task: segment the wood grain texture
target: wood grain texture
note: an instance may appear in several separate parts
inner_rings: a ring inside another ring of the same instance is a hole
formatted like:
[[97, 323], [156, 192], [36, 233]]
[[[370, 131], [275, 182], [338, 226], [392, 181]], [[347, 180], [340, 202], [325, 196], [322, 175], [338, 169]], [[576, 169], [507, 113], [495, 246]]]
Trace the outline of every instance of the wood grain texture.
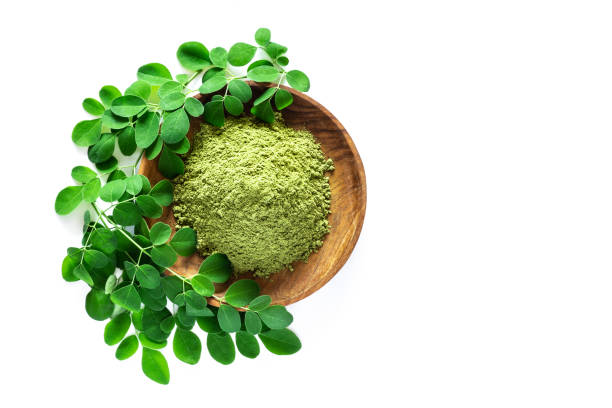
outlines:
[[[270, 295], [274, 304], [287, 305], [298, 301], [308, 296], [320, 288], [336, 274], [348, 259], [359, 237], [365, 216], [366, 204], [366, 181], [363, 165], [355, 145], [347, 132], [338, 120], [326, 109], [311, 98], [300, 92], [284, 86], [282, 87], [293, 94], [294, 103], [282, 111], [286, 124], [297, 129], [306, 129], [312, 133], [320, 144], [325, 156], [334, 160], [335, 170], [329, 174], [331, 193], [331, 213], [329, 217], [331, 229], [318, 252], [311, 254], [307, 263], [295, 261], [293, 271], [286, 270], [272, 275], [269, 279], [255, 278], [262, 290], [262, 294]], [[180, 257], [172, 269], [185, 276], [196, 274], [203, 259], [198, 253], [188, 257]], [[164, 178], [157, 169], [157, 159], [152, 161], [143, 159], [138, 172], [148, 177], [152, 185]], [[176, 224], [171, 207], [166, 207], [161, 218], [147, 221], [150, 226], [158, 221], [167, 222], [174, 229]], [[192, 118], [188, 138], [192, 141], [193, 134], [199, 130], [202, 123], [202, 118]], [[250, 83], [255, 98], [271, 85], [265, 85]], [[226, 284], [217, 286], [217, 295], [222, 295], [235, 277]], [[196, 95], [204, 103], [209, 100], [210, 95]], [[248, 274], [243, 274], [238, 278], [253, 278]], [[210, 300], [211, 305], [219, 305], [215, 300]]]

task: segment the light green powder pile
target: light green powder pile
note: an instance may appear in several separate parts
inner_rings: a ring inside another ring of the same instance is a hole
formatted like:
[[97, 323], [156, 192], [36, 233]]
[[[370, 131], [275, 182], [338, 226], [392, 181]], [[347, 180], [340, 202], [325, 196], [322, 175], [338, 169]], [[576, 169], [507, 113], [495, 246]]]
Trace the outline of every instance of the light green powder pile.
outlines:
[[237, 273], [252, 271], [258, 276], [266, 277], [285, 268], [291, 268], [291, 263], [297, 260], [306, 261], [309, 255], [321, 246], [323, 238], [330, 228], [327, 218], [330, 211], [330, 185], [326, 172], [334, 169], [331, 159], [326, 159], [311, 133], [286, 127], [280, 115], [272, 125], [264, 124], [250, 117], [229, 118], [221, 130], [205, 123], [200, 133], [195, 136], [192, 149], [185, 162], [185, 174], [175, 179], [175, 197], [174, 214], [179, 225], [192, 227], [197, 232], [199, 252], [205, 255], [215, 252], [226, 253]]

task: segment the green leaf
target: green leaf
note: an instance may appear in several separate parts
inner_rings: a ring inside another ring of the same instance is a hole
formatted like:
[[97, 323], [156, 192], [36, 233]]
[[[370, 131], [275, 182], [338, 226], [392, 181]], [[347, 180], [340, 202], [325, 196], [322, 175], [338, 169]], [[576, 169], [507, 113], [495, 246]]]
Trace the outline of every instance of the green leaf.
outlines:
[[109, 202], [117, 201], [122, 197], [126, 190], [127, 186], [125, 180], [120, 179], [107, 182], [101, 189], [100, 194], [100, 198], [105, 201]]
[[210, 50], [209, 56], [212, 63], [216, 66], [221, 68], [225, 68], [227, 64], [227, 52], [224, 48], [220, 47], [217, 47]]
[[130, 313], [120, 313], [109, 321], [106, 325], [104, 331], [104, 340], [107, 345], [113, 345], [117, 344], [124, 338], [128, 331], [131, 325]]
[[226, 110], [231, 114], [235, 116], [236, 116], [240, 115], [243, 111], [243, 106], [241, 100], [236, 97], [231, 95], [227, 95], [224, 100], [224, 105]]
[[86, 112], [96, 116], [99, 116], [103, 114], [105, 109], [103, 105], [97, 100], [92, 98], [87, 98], [83, 100], [82, 105], [83, 108]]
[[177, 259], [177, 255], [173, 248], [168, 245], [164, 244], [165, 245], [157, 246], [151, 249], [151, 259], [158, 265], [165, 268], [171, 267], [175, 263]]
[[97, 173], [89, 168], [84, 166], [77, 166], [72, 169], [71, 174], [72, 178], [76, 181], [85, 184], [97, 177]]
[[212, 76], [212, 77], [204, 82], [199, 89], [199, 92], [203, 94], [208, 94], [217, 91], [221, 89], [227, 84], [227, 80], [223, 74]]
[[146, 334], [141, 332], [140, 334], [139, 332], [138, 338], [143, 347], [148, 349], [155, 350], [163, 349], [167, 345], [167, 341], [166, 340], [160, 341], [155, 341], [146, 336]]
[[149, 194], [149, 193], [151, 190], [151, 185], [147, 177], [141, 174], [139, 175], [142, 180], [142, 184], [143, 186], [141, 192], [143, 194]]
[[270, 305], [271, 301], [271, 297], [267, 295], [261, 295], [252, 300], [249, 305], [249, 309], [256, 311], [259, 311], [264, 309]]
[[204, 111], [204, 107], [201, 102], [197, 99], [192, 97], [190, 97], [185, 100], [185, 109], [187, 113], [193, 117], [198, 117], [202, 115]]
[[279, 89], [277, 93], [275, 95], [275, 99], [274, 99], [277, 110], [281, 110], [289, 106], [293, 103], [293, 97], [291, 93], [283, 89]]
[[240, 316], [238, 311], [232, 307], [224, 304], [221, 304], [217, 316], [220, 326], [222, 330], [229, 333], [234, 332], [240, 330], [241, 324]]
[[130, 119], [116, 115], [109, 109], [104, 112], [101, 119], [103, 125], [111, 129], [121, 129], [127, 127], [130, 123]]
[[137, 80], [128, 87], [125, 92], [125, 95], [131, 95], [136, 96], [146, 101], [150, 97], [152, 89], [150, 85], [146, 81]]
[[176, 314], [175, 314], [177, 326], [187, 330], [191, 330], [194, 326], [196, 317], [188, 314], [185, 307], [181, 305], [177, 310]]
[[183, 139], [189, 130], [189, 119], [184, 109], [178, 109], [178, 110], [171, 112], [165, 114], [161, 129], [161, 136], [164, 141], [168, 143], [177, 143]]
[[114, 221], [120, 225], [126, 226], [130, 226], [137, 225], [140, 220], [141, 216], [140, 210], [138, 208], [133, 202], [124, 202], [119, 204], [114, 208], [113, 213], [113, 217]]
[[204, 331], [210, 333], [218, 333], [222, 331], [218, 323], [217, 317], [213, 313], [213, 316], [199, 317], [196, 319], [199, 327]]
[[111, 85], [107, 85], [100, 88], [99, 95], [100, 99], [106, 108], [109, 108], [114, 100], [122, 95], [120, 91], [115, 87]]
[[288, 65], [289, 61], [289, 59], [285, 56], [281, 56], [276, 59], [278, 60], [276, 60], [279, 65], [284, 66]]
[[162, 175], [167, 178], [171, 179], [175, 177], [184, 173], [184, 163], [180, 157], [173, 152], [168, 148], [163, 148], [158, 164], [158, 168]]
[[204, 117], [207, 122], [215, 126], [220, 127], [224, 125], [225, 118], [224, 117], [223, 103], [220, 99], [215, 101], [211, 101], [205, 104]]
[[162, 321], [160, 324], [160, 328], [165, 332], [167, 333], [171, 333], [175, 325], [175, 320], [173, 316], [170, 316]]
[[258, 60], [252, 63], [248, 66], [247, 71], [248, 72], [257, 67], [262, 66], [268, 66], [272, 67], [273, 65], [270, 61], [263, 59], [259, 60]]
[[94, 268], [102, 268], [106, 266], [109, 261], [108, 257], [102, 252], [94, 249], [86, 249], [83, 258], [86, 264]]
[[134, 285], [130, 283], [130, 285], [125, 286], [118, 289], [113, 292], [110, 297], [112, 302], [123, 308], [128, 310], [132, 312], [135, 312], [139, 310], [141, 306], [141, 299]]
[[91, 276], [83, 264], [79, 264], [74, 268], [73, 272], [74, 276], [88, 284], [88, 285], [93, 286], [94, 284], [93, 280], [92, 280]]
[[209, 279], [202, 275], [197, 274], [191, 278], [191, 283], [194, 290], [200, 295], [205, 297], [209, 297], [213, 295], [215, 291], [215, 288], [213, 284]]
[[123, 155], [128, 156], [132, 155], [136, 150], [137, 146], [135, 140], [135, 132], [134, 127], [128, 126], [117, 133], [117, 137], [118, 145], [120, 150]]
[[236, 333], [236, 345], [240, 353], [244, 356], [248, 358], [255, 358], [259, 355], [260, 351], [259, 344], [255, 336], [244, 331], [240, 331]]
[[288, 355], [293, 354], [300, 350], [301, 346], [301, 343], [299, 339], [293, 332], [288, 329], [280, 329], [276, 330], [271, 330], [259, 334], [259, 338], [261, 339], [265, 347], [271, 352], [278, 355]]
[[218, 283], [225, 283], [229, 278], [232, 272], [232, 266], [229, 260], [225, 254], [215, 253], [207, 257], [200, 266], [198, 273], [208, 278], [211, 282]]
[[140, 283], [142, 287], [149, 289], [154, 289], [158, 287], [161, 283], [160, 278], [160, 272], [156, 268], [149, 264], [139, 265], [136, 269], [136, 277]]
[[195, 42], [186, 42], [180, 45], [176, 55], [179, 62], [185, 69], [196, 71], [200, 70], [210, 65], [209, 54], [208, 50], [202, 43], [193, 41]]
[[226, 293], [225, 294], [225, 300], [234, 307], [242, 307], [248, 304], [259, 295], [260, 289], [258, 284], [254, 280], [246, 279], [241, 279], [231, 284]]
[[106, 254], [110, 254], [117, 249], [117, 239], [114, 233], [110, 229], [104, 228], [97, 228], [91, 235], [90, 239], [92, 248], [99, 250]]
[[186, 309], [188, 314], [192, 316], [211, 316], [212, 312], [207, 306], [207, 302], [205, 298], [197, 293], [193, 290], [189, 290], [185, 292]]
[[255, 36], [255, 42], [261, 46], [266, 46], [270, 41], [271, 37], [271, 33], [269, 29], [265, 28], [260, 28], [256, 31]]
[[190, 148], [190, 144], [188, 138], [184, 137], [181, 141], [175, 144], [166, 144], [167, 148], [171, 150], [173, 152], [177, 154], [184, 154], [188, 152]]
[[82, 193], [84, 200], [88, 202], [94, 202], [97, 200], [101, 187], [101, 182], [99, 178], [95, 178], [83, 186]]
[[264, 48], [265, 51], [270, 57], [273, 60], [277, 58], [281, 55], [287, 52], [287, 47], [281, 45], [273, 42], [269, 42]]
[[268, 100], [257, 106], [252, 106], [251, 113], [260, 119], [268, 123], [272, 123], [275, 119], [274, 112], [271, 105], [270, 100]]
[[[139, 293], [142, 301], [146, 307], [155, 311], [162, 311], [166, 306], [167, 300], [160, 285], [152, 289], [148, 289], [141, 286], [139, 289]], [[157, 274], [159, 275], [159, 271]]]
[[270, 99], [276, 93], [277, 89], [276, 87], [270, 87], [272, 88], [267, 88], [258, 98], [257, 97], [252, 105], [257, 106]]
[[130, 335], [121, 342], [116, 351], [115, 356], [118, 360], [125, 360], [135, 354], [138, 349], [139, 343], [136, 335]]
[[225, 365], [231, 364], [235, 359], [235, 347], [231, 336], [227, 333], [208, 333], [207, 338], [207, 348], [211, 356], [218, 362]]
[[236, 66], [243, 66], [249, 63], [254, 56], [257, 48], [249, 44], [241, 42], [238, 42], [231, 47], [228, 53], [227, 60], [231, 65]]
[[157, 203], [163, 206], [167, 206], [171, 204], [173, 200], [173, 187], [171, 182], [167, 180], [161, 180], [152, 188], [149, 194], [151, 196], [157, 201]]
[[136, 198], [136, 203], [138, 207], [141, 211], [144, 216], [153, 219], [160, 218], [163, 212], [163, 208], [159, 205], [153, 197], [146, 195], [141, 195]]
[[247, 77], [252, 80], [258, 82], [271, 82], [277, 79], [279, 72], [274, 67], [265, 65], [260, 65], [262, 66], [258, 66], [247, 72]]
[[259, 312], [259, 316], [266, 325], [272, 329], [281, 329], [286, 327], [290, 325], [293, 320], [293, 316], [288, 312], [284, 306], [280, 305], [273, 305]]
[[299, 91], [306, 92], [310, 89], [310, 83], [308, 77], [302, 72], [298, 70], [292, 70], [286, 73], [286, 78], [290, 86], [295, 89]]
[[112, 275], [109, 275], [105, 283], [105, 286], [104, 293], [108, 295], [112, 293], [112, 292], [115, 288], [117, 282], [117, 278], [114, 274], [110, 274]]
[[74, 268], [79, 264], [79, 259], [75, 259], [75, 256], [67, 255], [64, 259], [62, 263], [62, 278], [68, 282], [74, 282], [80, 279], [74, 275]]
[[196, 234], [194, 230], [188, 227], [184, 227], [177, 231], [170, 242], [170, 244], [179, 255], [184, 256], [188, 256], [192, 255], [195, 251], [197, 242], [196, 239]]
[[171, 227], [167, 224], [163, 222], [157, 222], [151, 227], [150, 232], [150, 238], [154, 246], [155, 245], [161, 245], [167, 242], [170, 237], [171, 233]]
[[147, 377], [156, 382], [164, 385], [169, 383], [170, 377], [167, 361], [161, 352], [154, 350], [143, 348], [142, 359], [142, 370]]
[[184, 105], [185, 99], [185, 95], [181, 92], [175, 92], [166, 96], [161, 99], [160, 106], [163, 110], [167, 111], [171, 111], [179, 108]]
[[142, 187], [142, 179], [138, 176], [140, 175], [132, 175], [134, 176], [127, 177], [125, 180], [126, 186], [126, 190], [129, 194], [134, 195], [136, 195], [141, 191]]
[[182, 93], [184, 86], [180, 83], [176, 81], [169, 81], [160, 86], [160, 87], [158, 91], [158, 96], [162, 99], [169, 95], [173, 93]]
[[224, 76], [224, 69], [215, 67], [214, 68], [210, 68], [205, 71], [202, 77], [202, 81], [201, 82], [203, 83], [207, 81], [214, 76], [215, 76], [219, 75]]
[[85, 304], [86, 312], [92, 319], [100, 321], [106, 320], [108, 318], [113, 314], [114, 306], [110, 299], [110, 297], [104, 293], [104, 291], [92, 288], [92, 290], [87, 294]]
[[136, 145], [140, 148], [146, 148], [152, 145], [156, 139], [159, 132], [160, 116], [156, 113], [149, 111], [139, 118], [135, 126], [135, 139]]
[[145, 65], [144, 65], [139, 68], [137, 74], [138, 79], [146, 82], [154, 86], [162, 85], [164, 83], [169, 80], [172, 80], [172, 77], [169, 71], [164, 65], [157, 63], [150, 63]]
[[181, 328], [177, 328], [173, 341], [173, 349], [174, 353], [178, 359], [188, 364], [196, 364], [200, 359], [202, 348], [201, 342], [197, 335], [190, 331]]
[[77, 123], [73, 130], [72, 135], [72, 140], [77, 146], [86, 147], [90, 146], [96, 143], [101, 133], [102, 123], [101, 119], [95, 119], [91, 120], [87, 120], [83, 121]]
[[82, 200], [82, 186], [71, 186], [63, 189], [59, 192], [56, 198], [55, 203], [55, 210], [57, 214], [62, 215], [66, 215], [70, 213], [79, 206]]
[[150, 160], [152, 160], [156, 158], [160, 153], [164, 145], [163, 141], [161, 137], [157, 137], [153, 144], [147, 148], [146, 147], [145, 154], [146, 158]]
[[111, 111], [116, 115], [123, 117], [131, 117], [136, 115], [146, 107], [146, 102], [138, 96], [130, 95], [126, 95], [117, 98], [113, 100], [111, 107]]
[[246, 103], [252, 98], [252, 91], [249, 85], [245, 82], [241, 80], [235, 79], [230, 81], [228, 85], [228, 90], [230, 94], [238, 98], [241, 102]]
[[95, 166], [96, 168], [100, 173], [105, 174], [115, 171], [118, 167], [118, 161], [115, 157], [111, 157], [111, 158], [104, 162], [100, 163], [96, 163]]
[[245, 315], [245, 327], [248, 333], [255, 335], [261, 332], [262, 328], [262, 324], [261, 320], [257, 314], [257, 313], [251, 311], [247, 311]]
[[100, 163], [104, 162], [112, 157], [115, 147], [115, 135], [110, 133], [105, 133], [107, 134], [102, 134], [101, 138], [92, 146], [88, 150], [88, 157], [91, 162], [96, 163]]

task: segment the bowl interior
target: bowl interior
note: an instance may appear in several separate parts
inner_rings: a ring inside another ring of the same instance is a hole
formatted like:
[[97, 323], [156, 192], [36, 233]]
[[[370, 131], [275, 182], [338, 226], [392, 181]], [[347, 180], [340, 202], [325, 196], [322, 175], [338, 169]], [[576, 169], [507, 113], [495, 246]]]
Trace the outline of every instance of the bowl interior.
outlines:
[[[320, 249], [309, 257], [307, 263], [298, 261], [293, 263], [294, 271], [285, 270], [272, 275], [269, 279], [255, 278], [261, 288], [262, 293], [271, 296], [273, 303], [287, 305], [302, 299], [316, 291], [332, 278], [348, 259], [358, 239], [364, 220], [366, 204], [366, 185], [364, 169], [361, 160], [352, 140], [344, 128], [334, 116], [318, 103], [302, 93], [289, 88], [282, 87], [293, 94], [294, 103], [282, 111], [286, 124], [292, 128], [309, 130], [321, 145], [324, 155], [334, 160], [335, 170], [329, 174], [331, 193], [331, 213], [329, 217], [331, 228]], [[172, 269], [186, 276], [196, 274], [203, 258], [197, 253], [189, 257], [180, 257]], [[157, 169], [157, 159], [151, 160], [143, 159], [138, 172], [148, 177], [152, 185], [164, 178]], [[174, 229], [176, 223], [171, 207], [166, 207], [161, 218], [147, 220], [150, 226], [158, 221], [167, 222]], [[199, 118], [192, 118], [188, 137], [191, 141], [193, 136], [200, 129], [203, 119]], [[248, 274], [243, 274], [223, 285], [216, 285], [218, 295], [222, 295], [233, 280], [243, 278], [253, 278]], [[268, 87], [264, 85], [250, 83], [255, 99]], [[210, 98], [207, 94], [195, 96], [204, 103]], [[210, 300], [211, 304], [217, 305], [216, 301]], [[245, 106], [246, 111], [251, 106]]]

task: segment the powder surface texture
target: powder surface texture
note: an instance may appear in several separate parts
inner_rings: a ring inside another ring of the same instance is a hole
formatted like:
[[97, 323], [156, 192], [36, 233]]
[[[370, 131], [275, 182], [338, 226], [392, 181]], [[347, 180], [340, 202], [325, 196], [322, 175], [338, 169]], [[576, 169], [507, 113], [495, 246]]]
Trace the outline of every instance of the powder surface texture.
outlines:
[[185, 162], [185, 174], [175, 179], [175, 204], [173, 210], [179, 227], [190, 226], [197, 232], [199, 253], [206, 255], [217, 251], [227, 255], [237, 273], [252, 272], [257, 276], [266, 277], [285, 268], [291, 269], [291, 263], [297, 260], [306, 261], [309, 255], [318, 249], [330, 228], [327, 218], [330, 211], [330, 186], [326, 172], [334, 170], [331, 159], [326, 159], [312, 134], [307, 131], [293, 129], [286, 126], [279, 115], [273, 124], [264, 124], [250, 117], [229, 118], [221, 129], [205, 124], [193, 140], [193, 147]]

